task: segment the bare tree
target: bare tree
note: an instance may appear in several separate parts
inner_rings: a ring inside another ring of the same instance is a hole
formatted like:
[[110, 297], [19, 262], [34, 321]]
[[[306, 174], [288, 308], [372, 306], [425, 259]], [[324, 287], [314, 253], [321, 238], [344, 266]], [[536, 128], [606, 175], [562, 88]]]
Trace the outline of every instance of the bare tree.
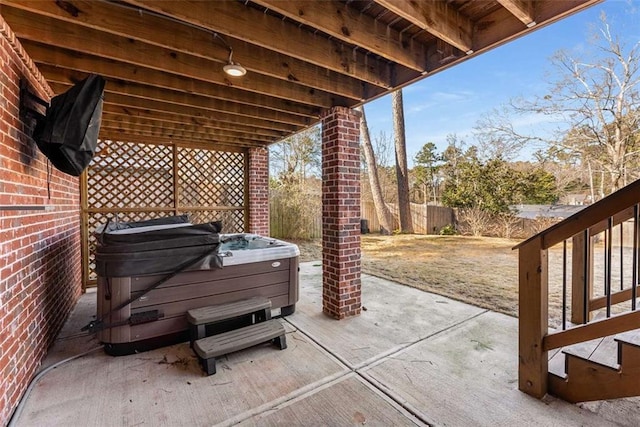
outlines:
[[270, 155], [271, 159], [270, 163], [273, 174], [280, 180], [290, 182], [296, 181], [301, 182], [311, 175], [320, 175], [321, 151], [320, 131], [319, 127], [313, 127], [305, 131], [289, 137], [270, 147]]
[[382, 228], [381, 234], [389, 234], [392, 228], [391, 214], [383, 199], [380, 183], [377, 171], [377, 166], [374, 152], [366, 119], [365, 112], [363, 106], [356, 109], [361, 112], [360, 123], [361, 141], [366, 162], [372, 196], [379, 222]]
[[478, 142], [478, 155], [482, 160], [486, 160], [498, 158], [508, 161], [514, 160], [528, 141], [524, 138], [520, 138], [513, 135], [514, 131], [510, 120], [507, 108], [503, 106], [502, 110], [495, 110], [488, 114], [483, 115], [476, 123], [474, 127], [474, 134]]
[[403, 233], [414, 233], [410, 208], [408, 170], [406, 148], [405, 131], [403, 105], [402, 90], [400, 89], [392, 93], [392, 108], [394, 131], [394, 135], [396, 154], [396, 169], [398, 193], [399, 219], [400, 231]]
[[530, 102], [517, 102], [513, 104], [516, 112], [524, 114], [542, 114], [559, 119], [570, 126], [559, 131], [554, 138], [545, 138], [538, 135], [524, 135], [517, 133], [511, 122], [496, 119], [485, 124], [485, 129], [494, 132], [497, 138], [525, 143], [545, 142], [560, 149], [580, 155], [583, 167], [588, 167], [592, 172], [589, 180], [599, 180], [591, 186], [594, 194], [594, 185], [605, 189], [604, 176], [609, 192], [613, 192], [630, 180], [640, 176], [638, 169], [640, 114], [640, 41], [630, 46], [613, 34], [604, 14], [602, 14], [600, 30], [594, 35], [591, 45], [596, 51], [589, 60], [582, 60], [562, 51], [557, 53], [552, 59], [552, 64], [560, 76], [551, 86], [547, 94]]
[[[560, 82], [555, 85], [558, 100], [571, 107], [566, 109], [575, 124], [563, 141], [564, 146], [581, 151], [589, 167], [608, 175], [609, 192], [613, 192], [626, 184], [629, 159], [638, 152], [637, 135], [640, 123], [640, 41], [629, 48], [622, 43], [618, 37], [613, 35], [604, 13], [601, 17], [602, 27], [598, 35], [595, 39], [602, 56], [600, 60], [588, 62], [573, 58], [562, 52], [556, 55], [555, 62], [567, 75], [573, 78], [566, 83]], [[604, 180], [600, 179], [600, 186], [604, 189]]]

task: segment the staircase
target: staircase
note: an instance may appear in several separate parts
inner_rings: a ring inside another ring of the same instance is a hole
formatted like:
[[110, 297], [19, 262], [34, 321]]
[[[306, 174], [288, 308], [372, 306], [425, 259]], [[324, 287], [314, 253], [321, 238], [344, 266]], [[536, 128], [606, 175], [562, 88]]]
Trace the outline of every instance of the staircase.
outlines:
[[270, 300], [262, 297], [255, 297], [249, 299], [193, 309], [187, 312], [187, 318], [189, 325], [191, 346], [199, 359], [205, 372], [209, 375], [216, 374], [216, 358], [223, 355], [241, 350], [267, 342], [273, 342], [282, 350], [287, 349], [285, 330], [283, 325], [277, 320], [271, 318], [271, 310], [272, 304]]
[[573, 403], [588, 401], [630, 397], [638, 395], [638, 384], [640, 380], [640, 335], [636, 332], [600, 339], [592, 351], [585, 351], [585, 345], [572, 346], [564, 349], [550, 360], [548, 381], [549, 393]]
[[519, 251], [519, 390], [541, 399], [547, 392], [570, 402], [578, 402], [640, 396], [640, 318], [638, 284], [640, 277], [640, 181], [637, 181], [523, 242], [516, 247]]

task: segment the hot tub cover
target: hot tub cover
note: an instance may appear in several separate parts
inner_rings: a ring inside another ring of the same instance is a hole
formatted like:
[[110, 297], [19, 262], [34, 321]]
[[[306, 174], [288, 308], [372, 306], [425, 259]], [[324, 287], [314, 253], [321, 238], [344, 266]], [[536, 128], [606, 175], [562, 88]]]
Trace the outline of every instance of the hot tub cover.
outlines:
[[201, 224], [190, 224], [187, 215], [135, 222], [109, 222], [97, 228], [95, 234], [98, 242], [96, 249], [96, 273], [102, 277], [125, 277], [154, 274], [169, 273], [184, 269], [210, 269], [222, 267], [222, 261], [218, 253], [222, 226], [219, 221]]

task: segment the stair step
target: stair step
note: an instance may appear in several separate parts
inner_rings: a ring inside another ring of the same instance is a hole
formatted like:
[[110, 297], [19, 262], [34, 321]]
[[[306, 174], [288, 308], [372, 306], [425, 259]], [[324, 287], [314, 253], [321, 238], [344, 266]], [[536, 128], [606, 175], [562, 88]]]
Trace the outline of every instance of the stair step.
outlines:
[[[579, 348], [575, 348], [572, 346], [562, 350], [565, 354], [569, 353], [573, 355], [605, 366], [616, 367], [618, 362], [617, 353], [618, 346], [613, 336], [610, 336], [594, 340], [596, 345], [588, 354], [584, 354], [587, 347]], [[590, 342], [589, 347], [593, 345], [594, 343]]]
[[[223, 322], [233, 319], [241, 319], [245, 325], [265, 321], [271, 319], [271, 301], [263, 297], [254, 297], [248, 299], [222, 304], [203, 307], [192, 309], [187, 311], [187, 319], [189, 323], [190, 339], [192, 347], [194, 342], [207, 336], [207, 326], [218, 324], [218, 326], [225, 326]], [[236, 327], [239, 325], [235, 324], [231, 327]], [[209, 334], [215, 333], [210, 330]], [[218, 332], [224, 331], [227, 327]]]
[[618, 334], [613, 338], [618, 342], [623, 342], [629, 345], [640, 347], [640, 330], [634, 330]]
[[281, 350], [286, 348], [286, 339], [284, 326], [277, 320], [273, 319], [264, 322], [258, 323], [245, 327], [220, 334], [200, 339], [195, 342], [193, 347], [208, 375], [215, 374], [216, 370], [215, 365], [215, 357], [241, 350], [275, 339]]
[[636, 370], [640, 369], [640, 331], [630, 331], [625, 333], [616, 335], [615, 340], [618, 344], [618, 363], [624, 368], [625, 372], [629, 372], [631, 369]]
[[193, 309], [187, 311], [187, 318], [190, 324], [197, 325], [214, 323], [217, 322], [267, 309], [271, 310], [271, 300], [261, 297], [253, 297], [253, 298], [222, 304], [209, 306]]
[[[561, 352], [551, 355], [549, 362], [549, 392], [563, 399], [573, 403], [587, 401], [620, 398], [640, 395], [640, 331], [637, 330], [564, 348]], [[560, 369], [560, 363], [562, 357], [566, 368]]]

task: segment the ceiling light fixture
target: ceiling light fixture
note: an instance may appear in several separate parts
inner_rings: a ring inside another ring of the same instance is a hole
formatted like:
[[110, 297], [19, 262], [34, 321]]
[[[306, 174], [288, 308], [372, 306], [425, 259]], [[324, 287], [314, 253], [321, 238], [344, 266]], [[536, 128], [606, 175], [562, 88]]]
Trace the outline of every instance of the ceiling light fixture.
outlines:
[[241, 77], [245, 75], [247, 71], [243, 66], [238, 63], [235, 63], [232, 58], [233, 54], [233, 49], [229, 46], [229, 57], [226, 65], [223, 66], [223, 71], [228, 75], [232, 77]]

